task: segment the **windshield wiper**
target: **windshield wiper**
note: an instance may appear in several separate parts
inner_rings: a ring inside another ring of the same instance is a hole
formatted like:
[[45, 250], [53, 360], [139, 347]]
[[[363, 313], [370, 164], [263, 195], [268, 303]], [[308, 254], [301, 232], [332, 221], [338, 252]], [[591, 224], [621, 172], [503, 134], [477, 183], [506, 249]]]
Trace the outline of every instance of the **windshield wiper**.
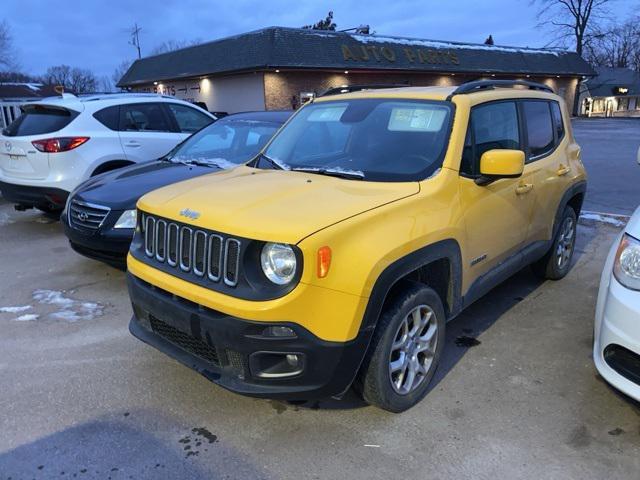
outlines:
[[364, 180], [365, 176], [363, 172], [359, 171], [341, 169], [337, 169], [314, 167], [295, 167], [290, 170], [294, 171], [318, 174], [323, 175], [336, 177], [341, 178], [359, 180]]

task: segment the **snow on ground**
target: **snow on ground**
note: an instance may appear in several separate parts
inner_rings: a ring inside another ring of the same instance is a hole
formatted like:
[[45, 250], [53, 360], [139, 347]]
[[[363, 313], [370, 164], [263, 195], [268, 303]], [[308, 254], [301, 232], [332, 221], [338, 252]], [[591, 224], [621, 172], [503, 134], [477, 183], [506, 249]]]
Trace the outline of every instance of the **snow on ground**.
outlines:
[[36, 320], [41, 316], [38, 314], [24, 314], [26, 315], [22, 315], [14, 319], [14, 321], [32, 321]]
[[55, 319], [70, 321], [71, 322], [81, 320], [90, 320], [103, 314], [103, 307], [100, 303], [79, 301], [68, 297], [61, 291], [40, 289], [33, 292], [33, 298], [41, 304], [52, 305], [59, 309], [48, 316]]
[[626, 225], [628, 217], [617, 215], [604, 214], [595, 212], [583, 212], [580, 216], [580, 220], [588, 220], [603, 223], [609, 224], [618, 227], [622, 227]]
[[0, 313], [17, 313], [22, 312], [28, 310], [32, 308], [32, 306], [28, 305], [26, 306], [18, 306], [4, 307], [0, 307]]

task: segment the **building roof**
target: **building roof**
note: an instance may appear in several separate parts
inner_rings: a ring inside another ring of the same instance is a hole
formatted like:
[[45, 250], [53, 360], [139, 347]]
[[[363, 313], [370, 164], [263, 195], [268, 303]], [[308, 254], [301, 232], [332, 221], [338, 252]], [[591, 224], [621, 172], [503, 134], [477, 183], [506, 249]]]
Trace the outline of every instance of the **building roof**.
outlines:
[[56, 95], [53, 85], [44, 85], [39, 83], [23, 82], [0, 82], [0, 99], [29, 99], [46, 97]]
[[326, 69], [343, 70], [347, 69], [412, 71], [423, 72], [462, 72], [586, 76], [596, 75], [593, 69], [574, 52], [553, 49], [536, 49], [426, 40], [402, 37], [369, 35], [279, 27], [270, 27], [263, 29], [137, 60], [117, 84], [121, 87], [129, 87], [158, 81], [197, 77], [206, 75], [280, 68], [303, 69]]
[[[597, 76], [591, 78], [583, 84], [591, 97], [605, 97], [625, 95], [640, 95], [640, 73], [627, 68], [618, 68], [596, 67]], [[619, 90], [620, 88], [627, 90], [626, 94]]]

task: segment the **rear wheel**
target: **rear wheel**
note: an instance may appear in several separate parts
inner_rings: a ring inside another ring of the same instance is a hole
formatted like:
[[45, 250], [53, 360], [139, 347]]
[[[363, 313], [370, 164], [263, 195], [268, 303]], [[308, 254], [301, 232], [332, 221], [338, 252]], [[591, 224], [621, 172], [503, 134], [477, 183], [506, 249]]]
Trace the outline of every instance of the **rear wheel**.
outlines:
[[547, 279], [558, 280], [566, 276], [570, 269], [576, 240], [577, 219], [575, 211], [570, 207], [566, 207], [562, 217], [551, 247], [545, 256], [531, 265], [532, 269], [537, 276], [543, 279]]
[[401, 412], [415, 405], [425, 396], [438, 364], [444, 344], [445, 320], [444, 311], [441, 300], [435, 291], [421, 284], [406, 281], [401, 291], [385, 308], [382, 314], [356, 383], [356, 388], [367, 403], [392, 412]]

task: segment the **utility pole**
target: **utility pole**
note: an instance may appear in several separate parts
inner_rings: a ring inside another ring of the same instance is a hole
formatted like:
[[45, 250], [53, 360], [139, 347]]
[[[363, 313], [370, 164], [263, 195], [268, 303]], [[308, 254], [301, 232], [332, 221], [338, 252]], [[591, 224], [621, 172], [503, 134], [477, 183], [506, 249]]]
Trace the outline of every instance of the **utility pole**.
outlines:
[[138, 57], [139, 60], [141, 57], [141, 51], [139, 37], [139, 32], [141, 31], [141, 27], [138, 27], [137, 23], [135, 23], [134, 27], [131, 32], [131, 40], [128, 42], [132, 45], [137, 49]]

